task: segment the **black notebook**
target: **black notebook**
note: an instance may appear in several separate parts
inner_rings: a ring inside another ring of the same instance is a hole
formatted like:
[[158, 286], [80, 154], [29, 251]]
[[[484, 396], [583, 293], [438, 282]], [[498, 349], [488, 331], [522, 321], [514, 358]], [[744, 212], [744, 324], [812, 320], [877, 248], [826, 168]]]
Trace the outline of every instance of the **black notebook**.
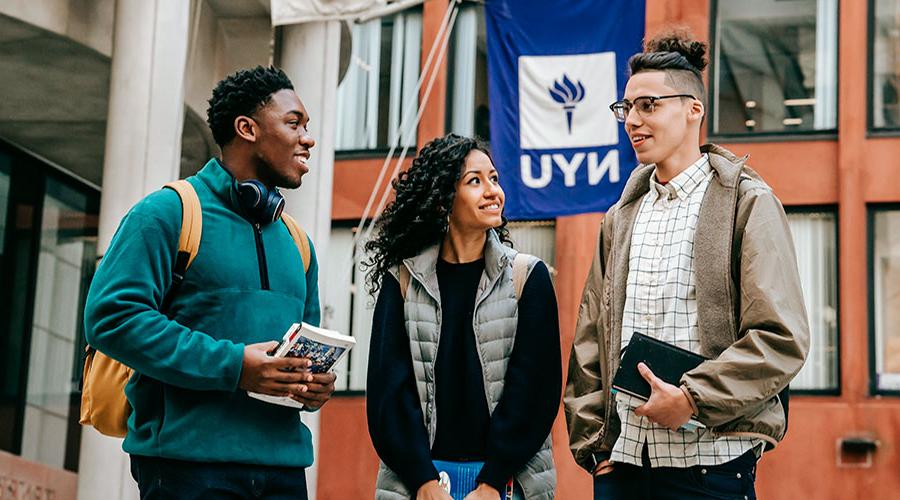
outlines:
[[[635, 331], [624, 351], [621, 361], [612, 383], [612, 389], [645, 400], [649, 399], [651, 391], [650, 386], [641, 375], [637, 368], [638, 363], [642, 362], [648, 366], [656, 377], [672, 385], [679, 386], [681, 377], [684, 373], [693, 369], [707, 359], [703, 356], [642, 334]], [[691, 423], [695, 426], [703, 425], [692, 419]]]

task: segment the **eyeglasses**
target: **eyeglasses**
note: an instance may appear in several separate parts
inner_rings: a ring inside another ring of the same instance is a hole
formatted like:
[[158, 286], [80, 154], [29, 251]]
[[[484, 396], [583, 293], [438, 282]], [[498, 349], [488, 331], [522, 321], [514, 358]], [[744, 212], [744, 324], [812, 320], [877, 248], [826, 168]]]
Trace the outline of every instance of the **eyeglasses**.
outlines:
[[643, 117], [652, 114], [655, 110], [657, 101], [665, 99], [678, 98], [687, 98], [696, 99], [695, 96], [688, 94], [673, 94], [675, 95], [653, 96], [642, 96], [635, 98], [633, 102], [625, 99], [612, 103], [609, 107], [618, 122], [624, 123], [632, 108], [636, 108], [639, 114]]

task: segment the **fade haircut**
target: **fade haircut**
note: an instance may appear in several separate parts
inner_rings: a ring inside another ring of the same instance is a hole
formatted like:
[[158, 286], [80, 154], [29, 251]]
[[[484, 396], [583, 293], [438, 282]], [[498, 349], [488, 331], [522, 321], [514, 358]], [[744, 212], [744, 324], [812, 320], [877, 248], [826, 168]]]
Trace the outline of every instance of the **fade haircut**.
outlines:
[[665, 73], [665, 83], [680, 92], [693, 95], [705, 105], [706, 99], [706, 90], [703, 81], [702, 73], [707, 65], [707, 44], [693, 39], [686, 30], [673, 30], [658, 35], [645, 44], [644, 52], [633, 55], [629, 60], [630, 74], [634, 75], [645, 71], [661, 71]]
[[221, 148], [230, 143], [236, 135], [234, 128], [234, 121], [239, 116], [250, 116], [269, 102], [273, 94], [284, 89], [293, 90], [292, 82], [281, 69], [272, 66], [266, 67], [258, 66], [254, 68], [242, 70], [228, 76], [216, 85], [208, 102], [207, 121], [216, 142]]

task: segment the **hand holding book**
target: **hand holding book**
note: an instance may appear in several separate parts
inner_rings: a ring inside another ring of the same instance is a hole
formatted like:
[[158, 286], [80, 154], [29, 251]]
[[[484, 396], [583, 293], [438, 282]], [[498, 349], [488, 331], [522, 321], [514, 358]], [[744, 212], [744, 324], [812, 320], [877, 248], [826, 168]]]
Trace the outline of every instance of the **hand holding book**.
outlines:
[[311, 364], [310, 360], [298, 358], [274, 358], [268, 353], [279, 344], [273, 341], [254, 344], [245, 346], [242, 370], [238, 386], [246, 391], [276, 396], [288, 396], [291, 392], [292, 388], [296, 390], [297, 386], [311, 380], [310, 375], [307, 370]]
[[647, 382], [650, 386], [651, 390], [650, 398], [645, 403], [634, 410], [635, 415], [646, 417], [655, 424], [661, 425], [675, 431], [689, 422], [693, 411], [690, 403], [681, 388], [657, 378], [647, 365], [642, 362], [637, 365], [639, 373]]
[[261, 385], [264, 391], [249, 389], [247, 395], [266, 402], [303, 409], [315, 410], [321, 407], [330, 397], [334, 390], [335, 375], [331, 371], [335, 366], [355, 344], [355, 339], [337, 332], [302, 323], [292, 325], [284, 335], [280, 343], [255, 344], [266, 346], [265, 353], [270, 367], [276, 366], [281, 375], [272, 375], [273, 384]]

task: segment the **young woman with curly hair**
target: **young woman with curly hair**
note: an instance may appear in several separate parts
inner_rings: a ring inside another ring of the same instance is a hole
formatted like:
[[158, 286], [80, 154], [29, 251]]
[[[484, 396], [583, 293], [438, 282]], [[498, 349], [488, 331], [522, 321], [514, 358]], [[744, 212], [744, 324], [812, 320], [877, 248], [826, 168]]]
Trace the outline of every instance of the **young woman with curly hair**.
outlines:
[[[466, 465], [476, 476], [477, 487], [464, 497], [468, 500], [508, 498], [527, 499], [552, 499], [556, 485], [549, 435], [559, 404], [561, 369], [557, 305], [548, 269], [538, 258], [517, 255], [511, 246], [503, 217], [504, 193], [487, 148], [477, 140], [452, 134], [426, 144], [410, 167], [393, 182], [396, 198], [379, 220], [377, 236], [367, 244], [370, 292], [378, 292], [371, 341], [367, 390], [367, 415], [371, 437], [381, 461], [377, 484], [376, 499], [450, 499], [438, 481], [447, 462]], [[463, 494], [452, 490], [453, 498], [463, 498]], [[514, 268], [520, 277], [514, 281]]]

